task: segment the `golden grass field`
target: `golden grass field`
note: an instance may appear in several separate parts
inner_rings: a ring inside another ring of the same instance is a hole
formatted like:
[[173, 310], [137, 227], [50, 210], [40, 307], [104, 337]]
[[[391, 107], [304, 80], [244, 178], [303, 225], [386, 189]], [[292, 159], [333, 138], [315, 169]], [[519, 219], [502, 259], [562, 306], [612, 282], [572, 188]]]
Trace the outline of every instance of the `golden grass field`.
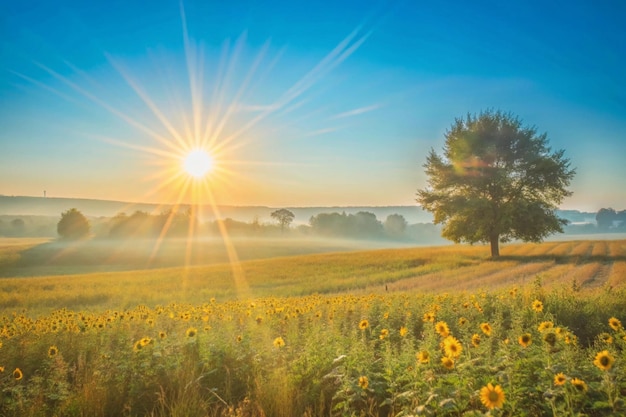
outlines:
[[[503, 247], [500, 259], [491, 261], [487, 247], [458, 245], [437, 247], [338, 252], [290, 256], [281, 256], [287, 248], [296, 253], [293, 243], [273, 247], [274, 253], [260, 250], [252, 252], [248, 243], [245, 249], [246, 257], [265, 258], [242, 261], [236, 266], [229, 264], [225, 253], [207, 257], [208, 265], [199, 265], [46, 276], [34, 276], [24, 280], [9, 278], [0, 279], [0, 305], [6, 308], [55, 309], [60, 307], [81, 308], [125, 308], [140, 304], [164, 304], [173, 300], [200, 303], [209, 298], [224, 300], [277, 295], [282, 297], [346, 292], [415, 291], [433, 293], [464, 290], [491, 290], [524, 285], [539, 277], [546, 288], [573, 286], [590, 289], [606, 286], [619, 287], [626, 281], [626, 240], [608, 241], [576, 241], [514, 244]], [[17, 258], [21, 252], [39, 242], [26, 241], [0, 247], [0, 258]], [[90, 259], [80, 270], [103, 270], [108, 266]], [[25, 265], [12, 268], [20, 275], [22, 268], [34, 274], [40, 273], [41, 266]], [[331, 250], [342, 247], [337, 245], [307, 247], [311, 251]], [[233, 267], [240, 277], [239, 289], [233, 275]], [[70, 259], [62, 259], [61, 265], [68, 265]], [[79, 259], [90, 258], [87, 254], [81, 253]]]
[[[356, 250], [348, 245], [270, 243], [262, 250], [253, 248], [259, 243], [240, 243], [238, 250], [246, 260], [232, 264], [216, 249], [203, 265], [198, 257], [193, 265], [128, 269], [141, 263], [113, 264], [117, 271], [104, 272], [112, 251], [93, 256], [77, 247], [32, 255], [42, 241], [0, 242], [0, 328], [0, 416], [74, 416], [407, 416], [411, 415], [438, 416], [609, 416], [626, 414], [626, 334], [621, 324], [626, 318], [626, 240], [554, 242], [504, 245], [499, 260], [490, 260], [488, 247], [457, 245], [422, 248]], [[73, 270], [72, 260], [84, 263]], [[63, 271], [83, 271], [64, 276]]]

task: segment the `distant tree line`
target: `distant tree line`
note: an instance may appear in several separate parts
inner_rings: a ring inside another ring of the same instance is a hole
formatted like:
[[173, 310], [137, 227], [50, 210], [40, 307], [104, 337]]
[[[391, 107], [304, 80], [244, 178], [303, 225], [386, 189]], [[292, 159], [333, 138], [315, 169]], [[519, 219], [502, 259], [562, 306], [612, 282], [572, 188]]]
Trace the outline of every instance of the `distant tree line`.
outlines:
[[44, 216], [8, 216], [0, 216], [0, 236], [5, 237], [52, 237], [56, 236], [56, 220], [50, 217]]
[[109, 225], [108, 236], [114, 238], [139, 237], [157, 237], [161, 236], [170, 237], [184, 237], [188, 236], [190, 230], [197, 230], [197, 220], [192, 215], [189, 209], [182, 211], [165, 211], [159, 214], [152, 214], [142, 211], [137, 211], [130, 215], [123, 212], [119, 213], [110, 220]]
[[337, 213], [321, 213], [310, 218], [309, 222], [312, 232], [321, 236], [360, 239], [407, 239], [406, 234], [408, 223], [402, 215], [396, 214], [389, 215], [384, 222], [379, 221], [374, 213], [361, 211], [355, 214]]
[[[57, 218], [46, 216], [0, 216], [0, 237], [52, 237], [71, 238], [68, 231], [77, 227], [67, 228], [68, 220], [73, 219], [80, 224], [74, 237], [89, 235], [99, 238], [124, 238], [187, 237], [192, 227], [199, 236], [219, 236], [224, 229], [230, 236], [244, 236], [267, 237], [286, 235], [315, 236], [337, 238], [401, 241], [417, 243], [445, 243], [440, 235], [442, 226], [429, 223], [409, 224], [401, 214], [391, 214], [383, 221], [379, 220], [374, 213], [363, 211], [353, 214], [334, 212], [322, 213], [312, 216], [307, 224], [293, 225], [294, 217], [289, 215], [289, 210], [282, 209], [274, 211], [272, 218], [276, 222], [264, 223], [255, 218], [250, 221], [243, 221], [230, 218], [201, 222], [193, 218], [191, 211], [187, 209], [174, 212], [170, 211], [154, 214], [138, 210], [132, 214], [120, 213], [113, 217], [86, 218], [79, 210], [70, 209]], [[618, 211], [611, 208], [602, 208], [596, 214], [594, 223], [589, 213], [574, 212], [582, 217], [564, 227], [565, 234], [610, 233], [626, 233], [626, 210]]]
[[602, 208], [595, 214], [595, 223], [589, 221], [591, 219], [586, 219], [587, 221], [583, 221], [579, 223], [568, 224], [565, 228], [565, 233], [570, 234], [581, 234], [604, 233], [626, 233], [626, 210], [617, 211], [612, 208]]

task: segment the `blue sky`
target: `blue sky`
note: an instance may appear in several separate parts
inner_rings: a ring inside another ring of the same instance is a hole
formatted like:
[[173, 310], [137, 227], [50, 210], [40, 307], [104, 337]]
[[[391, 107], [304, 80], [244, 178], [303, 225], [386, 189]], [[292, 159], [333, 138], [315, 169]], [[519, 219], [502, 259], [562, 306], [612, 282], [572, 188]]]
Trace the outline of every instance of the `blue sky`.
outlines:
[[626, 209], [626, 79], [622, 73], [626, 65], [626, 4], [620, 1], [556, 2], [524, 1], [431, 2], [343, 1], [324, 2], [196, 1], [177, 1], [37, 1], [3, 2], [0, 8], [0, 174], [0, 194], [57, 196], [159, 202], [189, 198], [171, 178], [181, 169], [173, 148], [175, 131], [187, 141], [207, 126], [215, 133], [220, 120], [227, 120], [216, 135], [214, 144], [232, 136], [215, 156], [217, 169], [209, 189], [220, 204], [286, 206], [379, 205], [414, 204], [416, 189], [426, 185], [422, 164], [430, 147], [441, 152], [445, 132], [456, 117], [490, 108], [508, 110], [546, 134], [554, 149], [563, 148], [578, 172], [571, 188], [575, 193], [562, 207], [593, 211], [603, 207]]

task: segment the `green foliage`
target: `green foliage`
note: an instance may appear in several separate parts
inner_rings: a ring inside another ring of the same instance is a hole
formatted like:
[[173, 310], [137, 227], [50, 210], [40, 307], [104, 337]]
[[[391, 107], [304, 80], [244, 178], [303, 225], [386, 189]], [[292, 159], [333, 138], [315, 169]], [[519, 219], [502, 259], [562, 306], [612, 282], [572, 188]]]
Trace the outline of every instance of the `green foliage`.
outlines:
[[408, 224], [406, 220], [402, 215], [396, 214], [388, 215], [384, 223], [384, 227], [385, 231], [389, 236], [394, 237], [401, 237], [405, 234]]
[[294, 220], [295, 216], [292, 212], [288, 210], [283, 208], [272, 212], [270, 215], [273, 218], [277, 220], [280, 225], [282, 231], [286, 227], [288, 228], [291, 222]]
[[312, 229], [316, 233], [323, 236], [340, 237], [362, 239], [377, 239], [383, 237], [383, 226], [374, 213], [361, 211], [355, 214], [337, 213], [338, 212], [328, 213], [321, 213], [311, 217], [309, 221]]
[[87, 219], [80, 211], [75, 208], [72, 208], [62, 213], [61, 218], [57, 226], [57, 231], [60, 236], [65, 239], [80, 239], [88, 236], [90, 231], [90, 225]]
[[562, 150], [552, 151], [548, 145], [547, 134], [538, 135], [535, 127], [524, 127], [518, 118], [503, 112], [484, 111], [477, 116], [468, 115], [466, 119], [457, 119], [447, 132], [443, 156], [431, 151], [424, 166], [428, 177], [428, 187], [418, 191], [417, 201], [427, 210], [433, 212], [435, 223], [444, 224], [443, 236], [455, 242], [492, 243], [492, 256], [499, 256], [498, 243], [514, 239], [537, 242], [552, 233], [561, 232], [566, 222], [555, 215], [555, 211], [564, 198], [572, 194], [567, 188], [575, 173]]

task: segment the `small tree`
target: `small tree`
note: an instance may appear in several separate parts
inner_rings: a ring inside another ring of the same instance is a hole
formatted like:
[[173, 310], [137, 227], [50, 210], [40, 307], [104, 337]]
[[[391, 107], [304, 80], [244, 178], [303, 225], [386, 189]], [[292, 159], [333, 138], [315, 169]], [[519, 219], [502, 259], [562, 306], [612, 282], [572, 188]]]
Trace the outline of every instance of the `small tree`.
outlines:
[[276, 220], [277, 220], [281, 228], [281, 232], [283, 232], [286, 226], [288, 228], [291, 222], [294, 220], [295, 216], [292, 212], [286, 209], [280, 209], [271, 213], [270, 216]]
[[596, 219], [598, 229], [606, 230], [610, 229], [613, 224], [614, 220], [618, 220], [618, 216], [615, 210], [611, 208], [601, 208], [596, 215], [595, 219]]
[[446, 133], [446, 139], [443, 157], [431, 151], [424, 166], [428, 177], [428, 187], [417, 192], [417, 202], [434, 214], [435, 223], [444, 225], [442, 232], [443, 237], [458, 242], [490, 242], [492, 258], [499, 256], [499, 243], [514, 239], [537, 242], [552, 233], [563, 232], [562, 227], [568, 222], [556, 216], [556, 210], [564, 198], [572, 194], [567, 189], [576, 171], [570, 168], [570, 161], [564, 157], [564, 150], [553, 151], [548, 147], [546, 134], [537, 135], [535, 127], [524, 127], [519, 119], [507, 113], [487, 111], [477, 116], [468, 115], [466, 119], [457, 119]]
[[60, 236], [65, 239], [79, 239], [88, 236], [90, 231], [90, 225], [87, 219], [80, 211], [75, 208], [72, 208], [62, 213], [61, 218], [57, 225], [57, 231]]
[[408, 224], [406, 220], [403, 215], [397, 214], [388, 215], [384, 223], [384, 228], [388, 235], [395, 237], [399, 237], [404, 235], [406, 231]]

